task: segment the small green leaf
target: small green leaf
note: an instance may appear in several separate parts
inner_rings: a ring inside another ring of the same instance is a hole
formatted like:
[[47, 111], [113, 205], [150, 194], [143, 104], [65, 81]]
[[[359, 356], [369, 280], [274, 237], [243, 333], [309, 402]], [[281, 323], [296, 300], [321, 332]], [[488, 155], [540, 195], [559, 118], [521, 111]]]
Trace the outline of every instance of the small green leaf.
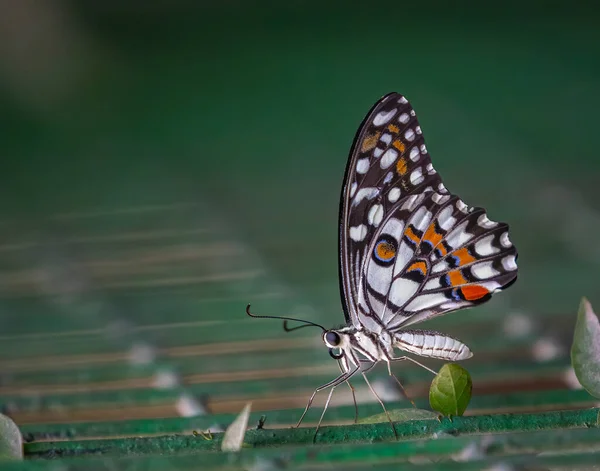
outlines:
[[455, 363], [443, 365], [431, 384], [429, 396], [430, 404], [433, 409], [447, 416], [461, 416], [465, 411], [470, 401], [472, 389], [472, 383], [470, 375], [467, 370]]
[[23, 445], [22, 436], [18, 427], [9, 417], [0, 414], [0, 460], [14, 459], [23, 460]]
[[247, 403], [242, 411], [225, 431], [221, 446], [222, 451], [226, 451], [235, 452], [240, 451], [243, 445], [243, 441], [247, 428], [250, 413], [251, 403]]
[[[405, 409], [397, 409], [389, 411], [389, 416], [393, 422], [404, 422], [412, 420], [417, 420], [436, 419], [438, 415], [434, 412], [428, 410], [412, 408], [407, 408]], [[374, 423], [387, 422], [388, 418], [385, 413], [381, 413], [359, 420], [358, 423], [363, 424], [370, 424]]]
[[583, 387], [593, 396], [600, 398], [600, 323], [588, 300], [584, 297], [580, 302], [571, 351], [571, 362], [577, 378]]

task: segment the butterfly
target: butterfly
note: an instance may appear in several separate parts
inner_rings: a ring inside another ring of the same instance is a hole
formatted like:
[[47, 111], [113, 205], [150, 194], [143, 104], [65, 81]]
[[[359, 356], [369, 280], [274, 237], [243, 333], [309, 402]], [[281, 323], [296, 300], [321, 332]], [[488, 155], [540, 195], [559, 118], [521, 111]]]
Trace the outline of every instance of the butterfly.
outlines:
[[414, 110], [406, 98], [398, 93], [390, 93], [379, 100], [367, 114], [356, 133], [346, 168], [341, 195], [339, 226], [339, 281], [346, 327], [327, 329], [313, 322], [286, 317], [252, 315], [248, 304], [247, 314], [254, 317], [269, 317], [305, 323], [298, 327], [317, 326], [323, 330], [322, 338], [332, 357], [338, 361], [341, 375], [314, 391], [299, 422], [299, 426], [319, 390], [330, 389], [320, 423], [336, 386], [348, 381], [357, 373], [361, 374], [387, 414], [386, 408], [371, 386], [365, 374], [378, 363], [385, 362], [392, 378], [391, 363], [407, 359], [436, 373], [407, 355], [397, 356], [394, 349], [416, 355], [450, 361], [464, 360], [473, 356], [469, 347], [459, 340], [440, 332], [408, 328], [423, 321], [488, 301], [494, 293], [507, 288], [517, 280], [517, 250], [508, 237], [508, 224], [491, 221], [483, 208], [469, 206], [447, 190], [433, 166]]

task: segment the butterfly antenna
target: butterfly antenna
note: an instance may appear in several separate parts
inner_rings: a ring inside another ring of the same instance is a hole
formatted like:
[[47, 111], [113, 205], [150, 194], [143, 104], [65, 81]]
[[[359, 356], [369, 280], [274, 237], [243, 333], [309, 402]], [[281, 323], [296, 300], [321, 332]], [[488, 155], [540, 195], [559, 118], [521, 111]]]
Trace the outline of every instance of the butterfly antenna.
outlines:
[[311, 327], [313, 325], [307, 324], [305, 324], [293, 327], [288, 327], [288, 321], [284, 319], [283, 326], [284, 331], [289, 332], [290, 332], [303, 328], [307, 327]]
[[284, 328], [286, 331], [295, 330], [301, 327], [312, 326], [319, 327], [324, 331], [328, 330], [323, 327], [323, 326], [313, 322], [301, 319], [294, 318], [281, 316], [275, 316], [255, 315], [250, 312], [250, 308], [251, 304], [248, 304], [246, 308], [246, 312], [248, 316], [256, 318], [264, 318], [277, 319], [286, 321], [290, 321], [299, 322], [307, 325], [300, 326], [290, 329], [287, 328], [287, 325], [284, 321]]

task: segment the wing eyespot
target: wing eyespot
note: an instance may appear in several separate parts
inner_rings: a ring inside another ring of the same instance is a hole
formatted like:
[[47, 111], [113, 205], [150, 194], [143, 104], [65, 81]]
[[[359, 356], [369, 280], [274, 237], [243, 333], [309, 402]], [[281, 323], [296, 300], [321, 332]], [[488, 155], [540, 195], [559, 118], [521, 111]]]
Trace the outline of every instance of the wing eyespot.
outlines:
[[384, 233], [378, 240], [374, 247], [373, 252], [373, 260], [378, 264], [382, 266], [389, 266], [393, 263], [395, 259], [397, 254], [398, 246], [397, 241], [392, 237]]

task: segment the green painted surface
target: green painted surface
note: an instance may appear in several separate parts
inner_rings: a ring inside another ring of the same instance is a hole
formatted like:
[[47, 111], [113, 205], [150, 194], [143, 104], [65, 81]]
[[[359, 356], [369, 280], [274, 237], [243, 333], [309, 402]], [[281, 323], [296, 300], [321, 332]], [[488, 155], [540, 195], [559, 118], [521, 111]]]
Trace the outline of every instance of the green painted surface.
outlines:
[[[185, 432], [229, 422], [245, 401], [255, 401], [251, 424], [266, 412], [269, 427], [296, 422], [305, 397], [337, 372], [314, 330], [285, 335], [279, 322], [246, 318], [244, 308], [249, 301], [257, 313], [301, 316], [331, 326], [342, 323], [337, 275], [337, 208], [343, 170], [355, 129], [375, 99], [392, 90], [405, 94], [416, 108], [434, 164], [449, 188], [471, 204], [485, 206], [493, 219], [508, 221], [519, 255], [519, 282], [485, 306], [444, 317], [425, 326], [454, 335], [469, 345], [476, 355], [466, 363], [475, 387], [469, 410], [483, 413], [527, 410], [582, 409], [557, 415], [545, 440], [572, 450], [597, 438], [595, 429], [568, 431], [568, 414], [585, 414], [594, 403], [586, 392], [572, 389], [567, 370], [577, 304], [583, 294], [596, 305], [599, 215], [597, 142], [600, 68], [599, 18], [594, 5], [511, 1], [492, 8], [470, 1], [463, 5], [276, 2], [197, 5], [192, 2], [149, 2], [144, 7], [87, 1], [63, 3], [56, 16], [40, 13], [46, 26], [25, 25], [0, 38], [0, 135], [3, 167], [0, 176], [0, 400], [28, 438], [104, 438], [125, 449], [132, 442], [113, 437]], [[196, 461], [188, 456], [121, 458], [110, 469], [190, 469]], [[428, 373], [406, 364], [395, 370], [421, 407], [427, 407]], [[347, 461], [354, 468], [383, 448], [358, 447], [332, 447], [319, 460]], [[176, 401], [186, 394], [205, 399], [215, 414], [188, 419], [177, 416]], [[340, 387], [326, 420], [350, 421], [355, 411]], [[589, 449], [560, 458], [565, 466], [586, 466], [598, 457]], [[72, 458], [62, 469], [109, 469], [103, 461]], [[169, 389], [157, 389], [152, 381], [166, 372], [182, 380]], [[528, 450], [501, 450], [498, 460], [527, 459]], [[439, 440], [423, 441], [424, 455], [442, 453]], [[214, 468], [239, 465], [216, 453], [210, 455]], [[377, 403], [360, 404], [361, 417], [381, 412]], [[27, 444], [28, 450], [50, 450], [51, 445], [40, 441]], [[8, 11], [4, 15], [14, 21], [37, 17]], [[169, 448], [163, 439], [144, 437], [139, 441]], [[448, 461], [446, 469], [481, 469]], [[45, 465], [32, 461], [14, 469], [37, 469]], [[385, 368], [376, 369], [372, 379], [386, 380]], [[316, 421], [321, 410], [317, 404], [307, 419]], [[143, 363], [144, 345], [156, 356]], [[512, 422], [512, 431], [527, 428], [525, 423]], [[291, 456], [312, 453], [303, 446]], [[373, 461], [381, 470], [394, 465]]]

